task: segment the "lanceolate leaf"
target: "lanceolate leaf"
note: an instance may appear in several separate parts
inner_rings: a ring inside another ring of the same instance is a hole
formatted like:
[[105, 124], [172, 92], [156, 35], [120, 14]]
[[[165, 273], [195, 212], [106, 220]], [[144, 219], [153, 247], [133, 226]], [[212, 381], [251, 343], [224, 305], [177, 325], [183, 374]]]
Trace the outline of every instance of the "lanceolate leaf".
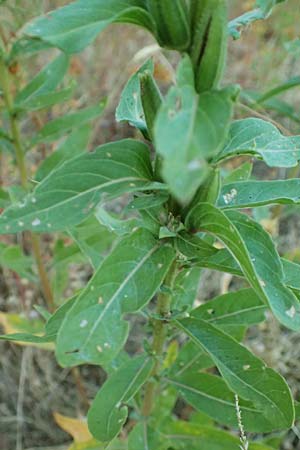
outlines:
[[130, 361], [124, 365], [108, 379], [97, 395], [93, 402], [88, 414], [88, 423], [89, 429], [93, 436], [103, 442], [110, 442], [119, 433], [127, 418], [128, 414], [128, 409], [126, 404], [135, 394], [148, 378], [155, 362], [145, 354]]
[[211, 256], [217, 253], [218, 249], [214, 247], [207, 242], [203, 239], [196, 235], [191, 234], [186, 232], [182, 232], [177, 235], [176, 242], [176, 246], [179, 252], [183, 254], [186, 257], [190, 259], [200, 258], [206, 258]]
[[142, 26], [151, 31], [154, 31], [154, 25], [152, 20], [145, 8], [145, 4], [144, 0], [88, 0], [78, 0], [68, 5], [51, 12], [46, 15], [34, 20], [26, 27], [24, 32], [31, 37], [39, 38], [55, 46], [60, 48], [65, 52], [70, 54], [80, 52], [95, 39], [95, 38], [105, 27], [114, 22], [126, 22]]
[[52, 141], [57, 139], [67, 134], [71, 131], [91, 121], [96, 118], [103, 113], [105, 106], [105, 101], [103, 101], [98, 104], [94, 106], [86, 108], [74, 113], [57, 118], [47, 123], [37, 134], [32, 144], [36, 144], [42, 141]]
[[255, 291], [263, 300], [269, 304], [274, 314], [280, 322], [289, 328], [295, 330], [300, 330], [300, 305], [298, 300], [291, 290], [284, 285], [284, 277], [282, 265], [279, 256], [269, 235], [265, 232], [261, 226], [243, 214], [233, 211], [229, 211], [225, 214], [210, 204], [198, 204], [190, 213], [187, 218], [187, 225], [194, 230], [206, 231], [218, 237], [226, 246], [238, 262], [245, 276]]
[[[294, 410], [293, 401], [288, 386], [282, 377], [274, 371], [266, 366], [261, 360], [256, 357], [248, 350], [218, 328], [201, 319], [184, 319], [176, 322], [180, 328], [184, 330], [194, 341], [198, 345], [206, 351], [214, 361], [224, 379], [231, 390], [242, 398], [253, 403], [254, 407], [259, 410], [264, 417], [264, 422], [269, 424], [268, 430], [288, 429], [292, 426], [294, 419]], [[260, 427], [260, 421], [255, 420], [253, 428]]]
[[227, 135], [233, 106], [230, 90], [204, 92], [199, 97], [192, 86], [186, 85], [181, 87], [172, 87], [158, 114], [154, 131], [155, 140], [157, 151], [163, 158], [163, 165], [162, 174], [174, 195], [182, 202], [190, 200], [207, 175], [207, 159], [213, 157], [221, 148]]
[[201, 348], [194, 343], [194, 342], [190, 340], [182, 346], [179, 352], [176, 360], [169, 372], [171, 378], [176, 377], [181, 377], [188, 373], [195, 373], [198, 375], [202, 370], [213, 367], [214, 363], [210, 356]]
[[272, 10], [275, 5], [286, 0], [257, 0], [256, 4], [257, 8], [251, 11], [247, 12], [240, 16], [230, 21], [228, 25], [229, 34], [235, 39], [237, 39], [241, 36], [241, 32], [243, 28], [248, 26], [252, 23], [258, 20], [262, 20], [267, 18], [271, 14]]
[[37, 344], [52, 342], [56, 340], [57, 333], [66, 314], [69, 310], [74, 302], [74, 298], [72, 298], [67, 301], [59, 308], [55, 312], [47, 321], [44, 331], [43, 335], [32, 334], [42, 330], [35, 330], [30, 328], [31, 333], [28, 332], [16, 333], [9, 332], [10, 334], [0, 336], [0, 340], [4, 340], [16, 342], [21, 342]]
[[[237, 450], [241, 448], [239, 438], [225, 431], [212, 426], [176, 420], [169, 423], [166, 423], [162, 431], [165, 437], [165, 441], [169, 442], [169, 447], [175, 450], [201, 450], [199, 449], [208, 450]], [[271, 447], [258, 443], [250, 443], [249, 450], [272, 450]]]
[[79, 223], [90, 214], [99, 202], [103, 194], [108, 194], [111, 198], [119, 196], [124, 193], [142, 190], [155, 189], [161, 189], [163, 185], [150, 183], [153, 178], [148, 146], [133, 140], [123, 140], [98, 147], [94, 152], [81, 155], [66, 162], [42, 181], [37, 187], [32, 194], [25, 198], [24, 202], [9, 207], [0, 217], [0, 233], [4, 234], [17, 232], [25, 230], [31, 230], [40, 232], [60, 230]]
[[288, 137], [282, 135], [278, 129], [270, 123], [260, 119], [249, 118], [236, 121], [231, 126], [229, 134], [229, 138], [224, 148], [219, 154], [216, 159], [218, 161], [234, 156], [246, 154], [252, 154], [264, 160], [265, 163], [271, 167], [291, 167], [295, 166], [300, 158], [300, 136]]
[[[175, 373], [173, 377], [166, 378], [168, 382], [179, 391], [186, 401], [199, 411], [201, 411], [220, 423], [237, 429], [237, 416], [234, 392], [228, 388], [225, 382], [221, 377], [205, 373], [200, 373], [187, 371], [177, 376]], [[257, 408], [250, 402], [244, 401], [240, 399], [240, 405], [243, 419], [243, 423], [247, 431], [266, 432], [274, 430], [274, 423], [273, 427], [263, 414], [262, 408]]]
[[244, 181], [223, 185], [218, 201], [217, 206], [228, 209], [235, 208], [245, 208], [271, 204], [300, 204], [300, 179], [291, 179], [287, 180], [263, 181]]
[[[235, 259], [230, 252], [226, 249], [221, 249], [211, 256], [206, 257], [202, 257], [195, 259], [194, 263], [196, 266], [229, 273], [239, 276], [243, 276], [243, 273], [239, 265]], [[284, 284], [290, 288], [294, 290], [300, 290], [300, 265], [289, 261], [281, 257], [281, 264], [283, 265], [284, 279]]]
[[21, 248], [18, 246], [6, 245], [0, 242], [0, 266], [11, 270], [19, 274], [23, 278], [27, 279], [31, 281], [36, 282], [36, 277], [32, 269], [33, 265], [33, 259], [29, 256], [24, 255]]
[[300, 76], [296, 76], [296, 77], [291, 78], [285, 82], [274, 88], [264, 93], [260, 96], [258, 97], [257, 102], [258, 103], [263, 103], [267, 100], [284, 92], [300, 85]]
[[35, 175], [35, 181], [40, 181], [48, 175], [52, 171], [60, 166], [64, 161], [71, 159], [80, 154], [84, 152], [87, 148], [88, 143], [90, 138], [91, 128], [89, 124], [86, 124], [74, 130], [65, 140], [56, 151], [55, 151], [48, 157], [43, 161]]
[[201, 273], [201, 269], [198, 267], [194, 267], [192, 268], [187, 268], [180, 271], [176, 277], [174, 284], [172, 298], [172, 303], [171, 305], [173, 310], [191, 309], [197, 297], [200, 279]]
[[130, 450], [162, 450], [166, 449], [165, 437], [153, 429], [149, 427], [147, 421], [143, 421], [135, 426], [133, 430], [129, 433], [129, 440], [128, 442]]
[[15, 100], [15, 109], [35, 109], [38, 103], [43, 97], [40, 96], [44, 95], [51, 96], [54, 92], [56, 87], [61, 83], [69, 65], [69, 59], [64, 55], [60, 55], [43, 69], [27, 86], [18, 93]]
[[116, 110], [116, 120], [120, 122], [123, 121], [127, 121], [134, 126], [144, 133], [148, 132], [147, 131], [147, 126], [145, 120], [141, 98], [141, 91], [140, 84], [139, 75], [146, 71], [153, 73], [154, 65], [152, 60], [148, 60], [129, 80], [126, 85], [121, 95], [121, 98], [118, 106]]
[[83, 363], [104, 364], [111, 361], [119, 352], [127, 339], [129, 324], [121, 318], [124, 313], [135, 312], [143, 308], [153, 296], [161, 284], [175, 256], [174, 249], [161, 245], [147, 230], [139, 230], [122, 240], [100, 266], [85, 289], [80, 295], [67, 315], [60, 330], [57, 341], [57, 356], [59, 363], [63, 366], [70, 366]]
[[220, 327], [227, 325], [252, 325], [264, 321], [265, 317], [264, 313], [267, 308], [258, 295], [251, 289], [245, 289], [235, 292], [231, 292], [216, 298], [198, 307], [191, 312], [191, 316], [195, 318], [199, 318], [215, 324]]

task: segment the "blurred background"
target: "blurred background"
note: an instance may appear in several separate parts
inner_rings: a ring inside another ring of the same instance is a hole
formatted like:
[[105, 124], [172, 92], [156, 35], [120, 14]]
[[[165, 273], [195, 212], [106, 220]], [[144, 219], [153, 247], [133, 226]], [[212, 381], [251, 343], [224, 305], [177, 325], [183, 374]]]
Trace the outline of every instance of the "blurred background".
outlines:
[[[73, 438], [61, 428], [69, 428], [56, 413], [73, 417], [84, 417], [89, 399], [93, 399], [106, 374], [97, 367], [81, 366], [74, 375], [69, 369], [58, 368], [51, 348], [42, 349], [0, 342], [0, 450], [68, 449]], [[109, 105], [104, 115], [96, 122], [91, 147], [113, 140], [135, 135], [134, 129], [125, 124], [115, 123], [114, 114], [122, 88], [130, 76], [150, 54], [154, 54], [156, 65], [156, 77], [164, 92], [170, 83], [178, 55], [170, 52], [163, 55], [154, 48], [155, 42], [149, 34], [133, 26], [113, 25], [104, 31], [94, 44], [79, 55], [73, 56], [68, 75], [78, 83], [73, 99], [62, 106], [55, 106], [49, 111], [36, 113], [23, 123], [23, 133], [30, 133], [40, 128], [47, 120], [78, 108], [93, 104], [99, 99], [108, 97]], [[300, 11], [299, 0], [289, 0], [275, 10], [271, 18], [254, 24], [244, 31], [240, 40], [234, 41], [230, 39], [226, 83], [239, 83], [246, 97], [264, 91], [300, 74]], [[247, 344], [256, 353], [285, 376], [293, 392], [299, 399], [300, 387], [300, 335], [283, 329], [270, 317], [266, 323], [252, 329], [247, 338]], [[0, 271], [0, 325], [6, 332], [10, 330], [9, 314], [25, 314], [35, 319], [36, 313], [31, 306], [35, 304], [43, 304], [40, 294], [31, 281], [4, 267]], [[300, 217], [296, 208], [286, 208], [280, 211], [281, 216], [269, 208], [258, 208], [256, 215], [276, 240], [280, 254], [300, 263]], [[300, 134], [300, 86], [280, 96], [288, 105], [290, 114], [279, 113], [270, 104], [254, 109], [249, 101], [241, 102], [236, 109], [236, 118], [252, 116], [267, 117], [280, 124], [285, 133]], [[32, 17], [71, 2], [60, 0], [7, 0], [11, 7], [11, 12], [0, 5], [0, 27], [2, 21], [9, 22], [11, 37]], [[61, 299], [66, 298], [86, 284], [92, 272], [90, 267], [79, 259], [66, 257], [53, 275], [53, 282]], [[237, 286], [240, 281], [210, 271], [203, 273], [199, 293], [199, 300], [203, 301]], [[47, 51], [21, 61], [24, 68], [18, 79], [21, 85], [32, 78], [53, 56], [55, 51]], [[300, 432], [296, 427], [285, 436], [279, 436], [281, 443], [274, 447], [287, 450], [300, 448]], [[7, 185], [16, 181], [17, 175], [6, 156], [1, 159], [0, 184]], [[41, 145], [27, 158], [33, 173], [43, 159], [55, 149]], [[254, 1], [229, 0], [231, 19], [253, 7]], [[285, 178], [285, 171], [273, 171], [258, 163], [255, 167], [255, 175], [260, 178]], [[137, 350], [139, 331], [142, 324], [137, 320], [128, 342], [129, 351]], [[50, 258], [52, 242], [50, 238], [44, 242], [45, 259]], [[15, 237], [1, 237], [0, 242], [15, 244]], [[64, 249], [68, 248], [69, 240], [63, 239], [59, 244]], [[166, 57], [171, 61], [171, 67], [166, 61]]]

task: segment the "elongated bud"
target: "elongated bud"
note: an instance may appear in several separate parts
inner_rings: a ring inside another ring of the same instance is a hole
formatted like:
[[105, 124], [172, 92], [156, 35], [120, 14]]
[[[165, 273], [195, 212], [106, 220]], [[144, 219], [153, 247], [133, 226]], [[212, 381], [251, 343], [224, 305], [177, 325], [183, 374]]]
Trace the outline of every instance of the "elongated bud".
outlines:
[[189, 52], [193, 63], [195, 74], [195, 81], [196, 89], [199, 93], [211, 89], [217, 88], [222, 77], [224, 69], [227, 49], [227, 0], [191, 0], [191, 11], [190, 9], [192, 41]]
[[188, 49], [190, 42], [190, 34], [189, 15], [186, 0], [147, 0], [148, 9], [154, 20], [157, 30], [156, 38], [161, 46], [176, 50], [182, 51]]
[[159, 109], [162, 103], [162, 96], [158, 87], [150, 71], [148, 69], [139, 76], [141, 91], [141, 99], [146, 123], [149, 136], [152, 141], [153, 137], [153, 129], [156, 116]]

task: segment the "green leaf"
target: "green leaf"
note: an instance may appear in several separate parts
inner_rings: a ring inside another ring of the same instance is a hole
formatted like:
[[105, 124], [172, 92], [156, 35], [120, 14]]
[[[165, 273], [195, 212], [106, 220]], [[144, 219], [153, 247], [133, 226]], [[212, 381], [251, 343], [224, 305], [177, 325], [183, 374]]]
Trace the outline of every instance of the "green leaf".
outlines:
[[16, 104], [16, 108], [18, 111], [23, 109], [29, 111], [35, 111], [43, 109], [52, 107], [54, 105], [65, 102], [71, 99], [72, 96], [77, 85], [75, 81], [70, 81], [69, 86], [64, 89], [60, 90], [56, 92], [49, 92], [35, 96], [19, 108]]
[[169, 372], [170, 377], [182, 377], [186, 374], [193, 373], [199, 374], [203, 370], [209, 368], [214, 367], [214, 363], [211, 358], [204, 350], [199, 348], [193, 341], [190, 340], [181, 347], [176, 360]]
[[142, 223], [141, 223], [140, 219], [136, 218], [123, 219], [119, 219], [118, 216], [108, 213], [104, 208], [99, 206], [96, 210], [96, 217], [100, 224], [104, 226], [109, 230], [119, 236], [123, 236], [131, 233], [137, 227], [141, 227]]
[[232, 96], [229, 90], [204, 92], [199, 97], [192, 86], [187, 85], [180, 87], [172, 87], [169, 91], [165, 101], [160, 108], [154, 129], [155, 142], [157, 151], [163, 158], [163, 165], [162, 174], [170, 189], [177, 199], [184, 203], [192, 199], [198, 188], [204, 181], [208, 174], [207, 159], [211, 158], [219, 152], [227, 135], [233, 107]]
[[161, 447], [163, 441], [163, 437], [157, 432], [153, 429], [149, 427], [146, 421], [137, 424], [134, 428], [129, 435], [128, 445], [131, 450], [139, 450], [143, 449], [152, 450], [160, 450], [167, 447]]
[[300, 204], [300, 179], [290, 179], [288, 180], [262, 181], [244, 181], [236, 182], [224, 185], [222, 188], [217, 204], [221, 208], [229, 209], [238, 208], [245, 208], [273, 204]]
[[289, 79], [283, 83], [268, 91], [264, 93], [257, 99], [257, 103], [263, 103], [267, 100], [282, 93], [299, 86], [300, 84], [300, 76], [296, 76]]
[[206, 258], [211, 256], [217, 253], [218, 249], [209, 244], [209, 243], [200, 237], [196, 235], [191, 234], [185, 231], [180, 233], [179, 233], [175, 241], [175, 244], [178, 251], [188, 259]]
[[11, 270], [15, 272], [25, 279], [35, 282], [37, 281], [35, 274], [33, 272], [32, 268], [34, 264], [33, 259], [29, 256], [24, 255], [21, 248], [18, 246], [10, 245], [6, 245], [0, 242], [0, 266]]
[[[221, 249], [211, 256], [196, 258], [194, 264], [198, 267], [206, 268], [223, 272], [231, 273], [231, 274], [239, 276], [243, 276], [243, 272], [237, 262], [232, 255], [227, 249]], [[290, 288], [294, 290], [300, 290], [300, 265], [289, 261], [283, 258], [280, 259], [283, 268], [284, 276], [284, 284]]]
[[43, 105], [48, 96], [50, 96], [55, 93], [53, 92], [63, 79], [69, 66], [69, 58], [63, 54], [60, 55], [52, 61], [45, 67], [30, 81], [28, 85], [17, 94], [14, 107], [18, 110], [32, 110], [37, 108], [37, 104], [43, 99]]
[[300, 158], [300, 136], [289, 137], [282, 135], [278, 129], [272, 124], [260, 119], [249, 118], [233, 122], [230, 129], [228, 140], [224, 148], [219, 154], [216, 159], [218, 161], [235, 156], [247, 154], [256, 156], [264, 160], [265, 163], [271, 167], [291, 167], [295, 166]]
[[169, 448], [176, 450], [187, 450], [185, 449], [194, 450], [202, 449], [209, 450], [237, 450], [239, 442], [237, 438], [222, 430], [209, 426], [198, 425], [191, 423], [177, 420], [165, 424], [163, 431], [165, 438], [169, 443]]
[[[216, 427], [179, 420], [177, 420], [165, 424], [162, 430], [165, 437], [165, 440], [169, 442], [169, 448], [176, 450], [233, 450], [241, 450], [239, 438], [230, 433]], [[262, 444], [250, 443], [249, 450], [271, 450], [271, 448]]]
[[[264, 419], [264, 431], [287, 429], [292, 426], [294, 419], [294, 409], [292, 397], [288, 387], [284, 379], [278, 374], [268, 367], [248, 350], [228, 335], [215, 326], [210, 324], [206, 321], [199, 319], [184, 319], [176, 322], [179, 327], [192, 338], [194, 342], [207, 352], [210, 355], [230, 389], [241, 398], [253, 403], [254, 410], [258, 410], [260, 414], [253, 417], [254, 411], [251, 412], [253, 422], [248, 424], [246, 414], [243, 415], [243, 421], [246, 429], [250, 431], [261, 431], [262, 419]], [[225, 413], [222, 421], [227, 421], [228, 416]], [[207, 386], [214, 389], [212, 383], [208, 382]]]
[[235, 39], [240, 38], [242, 29], [248, 26], [252, 23], [258, 20], [262, 20], [267, 18], [271, 14], [272, 10], [275, 5], [286, 0], [257, 0], [256, 4], [257, 8], [251, 11], [247, 12], [240, 16], [230, 21], [228, 25], [228, 30], [230, 35]]
[[86, 0], [78, 0], [51, 12], [34, 20], [26, 26], [24, 33], [28, 36], [41, 39], [60, 49], [69, 54], [76, 53], [81, 51], [94, 40], [99, 33], [110, 24], [116, 22], [126, 22], [142, 26], [150, 31], [154, 31], [154, 24], [149, 14], [145, 8], [145, 2], [142, 0], [90, 0], [87, 4]]
[[253, 167], [253, 163], [247, 162], [245, 162], [240, 166], [232, 171], [226, 176], [224, 181], [227, 184], [235, 182], [246, 181], [250, 178], [252, 171]]
[[9, 206], [10, 202], [10, 197], [8, 192], [2, 188], [0, 188], [0, 209], [4, 208], [8, 206]]
[[52, 46], [51, 44], [33, 38], [33, 39], [26, 37], [22, 37], [14, 42], [9, 56], [12, 61], [22, 58], [32, 56], [33, 54], [41, 52], [41, 51], [50, 49]]
[[119, 352], [125, 343], [128, 334], [129, 324], [122, 319], [123, 314], [137, 311], [143, 308], [154, 295], [160, 286], [175, 256], [174, 250], [170, 247], [161, 245], [147, 230], [138, 230], [121, 241], [99, 267], [85, 289], [81, 293], [63, 322], [57, 341], [57, 359], [62, 366], [70, 366], [83, 363], [104, 364], [113, 359]]
[[[189, 371], [179, 377], [166, 379], [170, 385], [178, 390], [185, 400], [197, 410], [203, 412], [216, 421], [232, 428], [238, 428], [236, 405], [234, 393], [230, 390], [223, 379], [218, 376], [205, 373], [198, 373]], [[260, 409], [255, 408], [252, 403], [241, 400], [239, 401], [243, 422], [247, 430], [255, 430], [255, 432], [267, 432], [272, 430], [268, 421], [263, 415]]]
[[127, 121], [132, 125], [139, 129], [143, 133], [147, 133], [147, 126], [145, 120], [141, 98], [141, 90], [139, 76], [146, 71], [150, 71], [153, 75], [154, 68], [154, 64], [152, 60], [147, 60], [134, 75], [130, 78], [122, 92], [120, 101], [118, 106], [116, 110], [116, 119], [118, 122]]
[[[57, 334], [63, 320], [66, 314], [69, 310], [73, 304], [75, 297], [68, 300], [59, 308], [53, 313], [47, 321], [45, 327], [41, 328], [40, 325], [37, 330], [33, 327], [32, 323], [25, 329], [26, 333], [13, 333], [0, 336], [1, 340], [39, 344], [53, 342], [56, 340]], [[44, 335], [40, 335], [32, 334], [37, 332], [44, 333]], [[24, 329], [24, 323], [26, 326], [26, 322], [22, 321], [21, 325]], [[16, 323], [20, 328], [20, 320]]]
[[91, 131], [91, 126], [88, 124], [86, 124], [73, 131], [65, 140], [59, 147], [56, 151], [55, 151], [42, 162], [37, 171], [34, 177], [36, 181], [40, 181], [56, 168], [60, 167], [64, 162], [86, 151], [90, 137]]
[[[77, 245], [81, 252], [86, 258], [94, 269], [97, 269], [102, 261], [103, 261], [104, 255], [110, 248], [116, 237], [116, 234], [106, 229], [108, 228], [102, 226], [94, 216], [92, 216], [76, 227], [68, 229], [68, 233], [72, 238], [74, 240], [75, 246]], [[57, 261], [57, 257], [55, 263], [61, 266], [65, 264], [65, 259], [62, 261]], [[70, 263], [74, 263], [74, 258], [70, 254]]]
[[269, 305], [277, 319], [284, 325], [293, 330], [299, 330], [300, 326], [300, 305], [298, 300], [291, 290], [286, 287], [284, 283], [284, 276], [282, 264], [271, 237], [267, 234], [261, 226], [243, 214], [233, 211], [229, 211], [225, 214], [210, 204], [200, 204], [191, 210], [186, 222], [188, 226], [195, 230], [205, 231], [214, 235], [222, 241], [238, 262], [245, 276], [252, 287], [259, 296]]
[[161, 189], [162, 185], [158, 183], [151, 183], [152, 177], [152, 170], [148, 148], [145, 144], [132, 140], [123, 140], [98, 147], [94, 152], [81, 155], [65, 162], [62, 166], [50, 173], [23, 202], [9, 207], [0, 217], [0, 233], [5, 234], [28, 230], [41, 232], [61, 230], [79, 223], [89, 216], [100, 201], [104, 194], [109, 195], [109, 198], [117, 197], [125, 193], [142, 190]]
[[155, 362], [145, 354], [133, 359], [124, 365], [108, 379], [98, 393], [88, 413], [88, 425], [90, 430], [94, 437], [104, 442], [110, 442], [119, 433], [127, 418], [128, 414], [128, 409], [126, 404], [130, 400], [146, 381], [149, 376]]
[[191, 309], [197, 297], [200, 279], [201, 271], [197, 266], [193, 268], [182, 269], [178, 274], [175, 279], [172, 296], [172, 309], [175, 310]]
[[258, 295], [251, 289], [244, 289], [236, 292], [231, 292], [220, 296], [198, 307], [191, 312], [191, 316], [194, 318], [199, 318], [211, 322], [220, 327], [227, 325], [251, 325], [256, 324], [265, 320], [265, 316], [264, 314], [267, 308]]
[[141, 194], [137, 196], [130, 202], [126, 208], [128, 211], [137, 210], [143, 210], [160, 206], [164, 204], [168, 201], [169, 197], [169, 193], [166, 191], [161, 191], [163, 192], [158, 192], [150, 194]]
[[300, 265], [282, 258], [281, 261], [283, 266], [284, 276], [284, 281], [286, 285], [295, 290], [300, 290]]
[[86, 108], [74, 113], [57, 118], [47, 123], [37, 134], [32, 143], [32, 146], [41, 142], [47, 142], [55, 140], [67, 134], [71, 131], [95, 119], [102, 114], [106, 104], [104, 100], [96, 105], [91, 107]]

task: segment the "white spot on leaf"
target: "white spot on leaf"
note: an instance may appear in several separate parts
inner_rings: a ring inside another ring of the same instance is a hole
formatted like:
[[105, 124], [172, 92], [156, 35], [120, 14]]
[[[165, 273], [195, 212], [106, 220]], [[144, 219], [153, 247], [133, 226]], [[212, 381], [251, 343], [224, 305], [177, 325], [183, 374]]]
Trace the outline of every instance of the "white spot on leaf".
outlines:
[[238, 192], [237, 191], [234, 187], [230, 192], [223, 195], [223, 199], [225, 204], [230, 204], [234, 199], [237, 195]]
[[32, 226], [37, 226], [41, 224], [41, 223], [40, 219], [37, 218], [32, 221]]
[[84, 328], [85, 327], [88, 325], [88, 321], [85, 319], [83, 319], [80, 323], [80, 328]]
[[294, 306], [293, 305], [290, 309], [285, 312], [287, 316], [292, 317], [290, 318], [294, 318], [296, 314], [296, 310]]

